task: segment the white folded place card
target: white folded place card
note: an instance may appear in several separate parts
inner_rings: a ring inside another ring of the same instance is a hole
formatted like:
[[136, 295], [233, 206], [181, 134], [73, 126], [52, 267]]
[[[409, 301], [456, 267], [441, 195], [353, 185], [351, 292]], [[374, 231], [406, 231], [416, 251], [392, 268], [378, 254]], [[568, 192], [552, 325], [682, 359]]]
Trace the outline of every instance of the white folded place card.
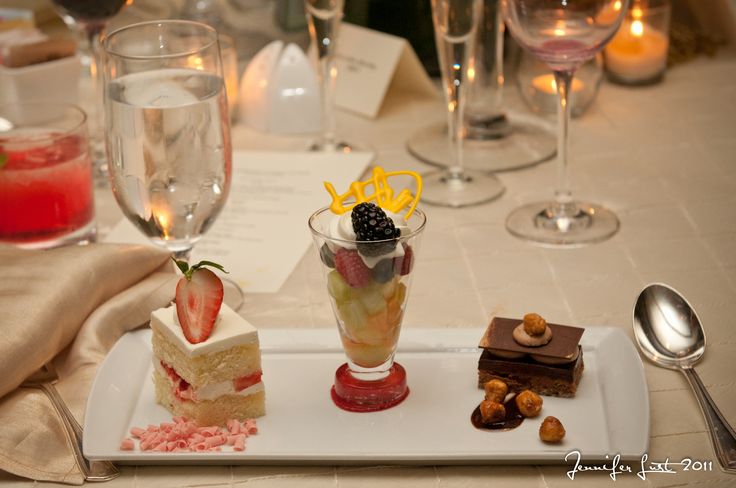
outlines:
[[[372, 153], [361, 152], [343, 153], [234, 151], [231, 190], [225, 206], [212, 227], [194, 247], [192, 263], [204, 259], [215, 261], [225, 266], [233, 280], [247, 293], [274, 293], [278, 291], [311, 245], [312, 240], [307, 221], [312, 212], [331, 204], [331, 198], [323, 186], [323, 181], [330, 181], [338, 188], [344, 190], [365, 171], [373, 157]], [[122, 219], [105, 238], [106, 242], [146, 244], [150, 242], [126, 219]]]
[[406, 39], [347, 23], [343, 23], [340, 30], [337, 49], [337, 63], [338, 73], [336, 91], [336, 106], [373, 118], [377, 116], [388, 91], [393, 89], [411, 92], [429, 97], [438, 97], [439, 91], [432, 82], [410, 44]]

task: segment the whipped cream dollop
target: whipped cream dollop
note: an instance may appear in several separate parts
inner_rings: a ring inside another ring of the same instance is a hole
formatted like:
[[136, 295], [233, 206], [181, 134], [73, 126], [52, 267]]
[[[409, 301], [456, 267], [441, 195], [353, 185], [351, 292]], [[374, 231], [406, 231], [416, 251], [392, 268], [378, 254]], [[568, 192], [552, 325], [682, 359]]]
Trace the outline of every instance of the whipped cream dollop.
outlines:
[[[346, 212], [339, 215], [334, 215], [329, 224], [327, 233], [331, 238], [343, 240], [340, 247], [351, 249], [357, 249], [356, 243], [357, 237], [353, 228], [351, 212]], [[359, 255], [367, 267], [373, 269], [378, 263], [384, 259], [404, 256], [404, 249], [402, 245], [397, 242], [397, 244], [392, 252], [377, 256], [366, 256], [359, 252]], [[407, 235], [412, 231], [401, 215], [384, 209], [385, 214], [392, 220], [396, 228], [400, 230], [402, 236]]]
[[341, 243], [343, 248], [352, 249], [356, 249], [356, 245], [355, 242], [357, 238], [352, 225], [352, 220], [350, 211], [339, 215], [334, 215], [329, 225], [328, 234], [331, 238], [344, 240], [349, 242]]

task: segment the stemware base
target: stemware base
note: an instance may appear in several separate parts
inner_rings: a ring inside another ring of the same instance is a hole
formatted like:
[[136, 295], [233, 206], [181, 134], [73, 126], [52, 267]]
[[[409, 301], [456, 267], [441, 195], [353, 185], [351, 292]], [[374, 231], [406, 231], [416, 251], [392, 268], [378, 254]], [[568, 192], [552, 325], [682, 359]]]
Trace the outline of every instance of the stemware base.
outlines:
[[223, 284], [223, 289], [224, 293], [223, 302], [234, 311], [238, 312], [242, 307], [244, 303], [244, 292], [236, 282], [226, 277], [221, 277]]
[[513, 235], [520, 238], [542, 244], [560, 247], [574, 247], [603, 241], [614, 235], [620, 227], [619, 220], [613, 212], [599, 205], [583, 202], [577, 202], [567, 207], [575, 210], [564, 212], [553, 212], [554, 204], [547, 202], [534, 202], [522, 206], [516, 209], [507, 217], [506, 228]]
[[349, 153], [360, 150], [355, 144], [349, 143], [345, 141], [330, 142], [320, 141], [311, 141], [308, 146], [308, 151], [311, 152], [343, 153]]
[[347, 362], [336, 370], [335, 382], [331, 390], [331, 397], [336, 406], [344, 410], [354, 412], [372, 412], [384, 410], [395, 406], [402, 402], [409, 394], [406, 378], [406, 370], [399, 364], [394, 362], [388, 371], [387, 375], [380, 379], [373, 381], [367, 381], [359, 379], [352, 375]]
[[498, 178], [491, 174], [479, 171], [467, 170], [460, 172], [453, 172], [446, 169], [422, 174], [423, 184], [422, 202], [438, 206], [459, 207], [471, 206], [488, 202], [500, 197], [505, 192], [505, 187]]
[[[469, 131], [464, 139], [463, 154], [463, 166], [467, 169], [489, 172], [513, 170], [533, 166], [552, 158], [556, 152], [556, 136], [553, 128], [541, 118], [512, 111], [507, 111], [508, 129], [495, 138], [492, 133], [484, 137], [483, 131]], [[431, 165], [444, 167], [451, 158], [450, 149], [446, 142], [447, 134], [447, 124], [438, 123], [423, 128], [412, 135], [407, 143], [408, 151], [421, 161]]]

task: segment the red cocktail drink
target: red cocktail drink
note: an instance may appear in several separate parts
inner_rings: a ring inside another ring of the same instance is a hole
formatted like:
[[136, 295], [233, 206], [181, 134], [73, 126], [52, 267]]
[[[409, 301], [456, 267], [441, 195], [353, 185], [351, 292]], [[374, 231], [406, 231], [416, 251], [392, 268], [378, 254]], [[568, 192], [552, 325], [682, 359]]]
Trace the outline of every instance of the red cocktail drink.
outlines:
[[[92, 192], [92, 175], [84, 113], [72, 106], [49, 105], [45, 111], [40, 110], [40, 104], [29, 104], [30, 108], [18, 105], [12, 107], [11, 115], [4, 112], [7, 107], [0, 107], [0, 135], [0, 241], [6, 241], [25, 247], [46, 247], [88, 240], [94, 235], [94, 210]], [[48, 120], [41, 120], [42, 111], [46, 113]]]

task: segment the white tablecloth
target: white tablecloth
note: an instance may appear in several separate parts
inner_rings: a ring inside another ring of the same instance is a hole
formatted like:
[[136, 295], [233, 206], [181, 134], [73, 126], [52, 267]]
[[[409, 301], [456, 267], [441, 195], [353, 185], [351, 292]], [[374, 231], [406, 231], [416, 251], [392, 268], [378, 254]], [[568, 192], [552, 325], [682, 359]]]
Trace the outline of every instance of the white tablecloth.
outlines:
[[[497, 202], [459, 210], [425, 206], [429, 218], [403, 326], [408, 327], [482, 328], [492, 315], [519, 316], [529, 311], [539, 312], [553, 322], [577, 324], [587, 327], [606, 325], [621, 327], [631, 338], [631, 316], [634, 299], [645, 284], [655, 281], [667, 282], [685, 294], [696, 308], [706, 329], [709, 349], [697, 370], [727, 419], [736, 425], [736, 171], [736, 59], [723, 55], [716, 59], [700, 59], [668, 71], [665, 83], [650, 87], [627, 88], [604, 83], [594, 104], [581, 118], [573, 120], [571, 158], [575, 194], [610, 206], [621, 217], [621, 231], [608, 242], [578, 249], [544, 249], [513, 238], [504, 229], [504, 217], [518, 204], [552, 195], [556, 169], [552, 162], [529, 169], [499, 175], [508, 190]], [[291, 467], [168, 466], [164, 467], [122, 467], [123, 476], [105, 486], [255, 486], [259, 487], [352, 486], [455, 487], [524, 486], [555, 487], [572, 482], [564, 475], [569, 466], [373, 468]], [[697, 403], [680, 374], [645, 364], [651, 404], [650, 459], [713, 459], [714, 471], [651, 475], [645, 482], [632, 475], [619, 477], [616, 486], [674, 486], [723, 487], [736, 485], [736, 477], [719, 473]], [[408, 168], [423, 172], [432, 169], [409, 156], [404, 145], [411, 133], [428, 122], [443, 119], [441, 102], [415, 99], [406, 94], [391, 96], [375, 122], [345, 113], [338, 114], [339, 131], [348, 139], [369, 145], [377, 151], [376, 161], [388, 169]], [[278, 294], [248, 296], [242, 313], [258, 327], [326, 327], [334, 324], [316, 257], [310, 249]], [[237, 125], [233, 129], [235, 148], [302, 148], [303, 139], [263, 137]], [[121, 216], [108, 189], [96, 191], [97, 219], [103, 235]], [[593, 473], [575, 480], [579, 486], [607, 486], [611, 481], [606, 473]], [[0, 473], [0, 481], [9, 486], [26, 486], [26, 482]]]

